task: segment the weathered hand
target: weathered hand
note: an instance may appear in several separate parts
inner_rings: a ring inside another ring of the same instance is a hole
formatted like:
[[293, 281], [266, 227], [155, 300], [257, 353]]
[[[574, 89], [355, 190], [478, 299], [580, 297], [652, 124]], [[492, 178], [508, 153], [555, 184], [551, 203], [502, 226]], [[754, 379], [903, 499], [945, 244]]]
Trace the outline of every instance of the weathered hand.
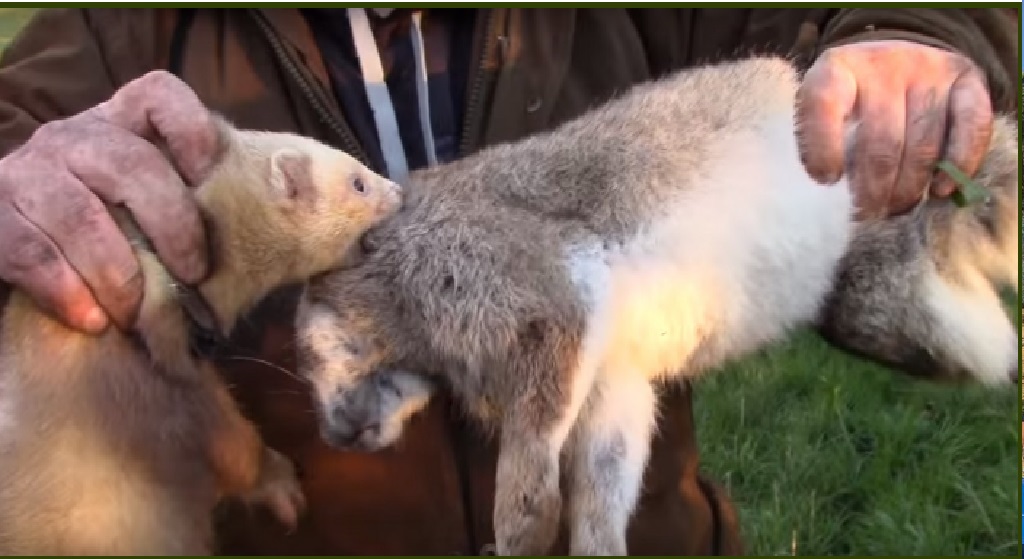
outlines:
[[[128, 242], [101, 201], [127, 206], [173, 275], [185, 282], [197, 282], [206, 272], [206, 248], [199, 212], [184, 183], [195, 184], [211, 166], [219, 147], [219, 136], [210, 115], [188, 86], [169, 73], [155, 71], [125, 85], [106, 102], [66, 119], [43, 124], [25, 144], [0, 161], [0, 278], [21, 289], [55, 317], [71, 327], [88, 332], [102, 331], [112, 319], [120, 328], [132, 326], [143, 289], [139, 265]], [[147, 138], [164, 141], [173, 164]]]
[[[945, 156], [971, 177], [978, 169], [988, 144], [993, 124], [993, 113], [984, 73], [966, 57], [936, 48], [903, 41], [875, 41], [836, 47], [826, 50], [808, 71], [798, 95], [798, 132], [802, 157], [809, 173], [820, 182], [833, 183], [848, 168], [861, 218], [887, 216], [906, 212], [921, 200], [928, 187], [934, 196], [949, 196], [955, 189], [953, 181], [943, 173], [935, 174], [935, 165]], [[846, 138], [844, 131], [846, 119], [859, 123], [854, 138]]]

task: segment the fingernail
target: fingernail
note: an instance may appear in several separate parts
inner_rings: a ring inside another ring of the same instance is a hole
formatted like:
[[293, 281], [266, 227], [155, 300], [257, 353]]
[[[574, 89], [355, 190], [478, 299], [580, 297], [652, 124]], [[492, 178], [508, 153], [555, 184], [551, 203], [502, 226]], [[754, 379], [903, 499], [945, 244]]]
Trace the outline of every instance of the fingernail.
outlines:
[[84, 327], [91, 332], [98, 333], [103, 331], [107, 325], [107, 318], [104, 312], [98, 307], [94, 307], [88, 311], [84, 319]]
[[815, 168], [809, 168], [809, 173], [813, 179], [821, 184], [830, 185], [835, 184], [841, 178], [842, 174], [841, 172], [832, 170], [822, 167]]
[[931, 190], [933, 195], [942, 198], [950, 196], [953, 192], [955, 188], [951, 181], [940, 179], [933, 183], [933, 186]]

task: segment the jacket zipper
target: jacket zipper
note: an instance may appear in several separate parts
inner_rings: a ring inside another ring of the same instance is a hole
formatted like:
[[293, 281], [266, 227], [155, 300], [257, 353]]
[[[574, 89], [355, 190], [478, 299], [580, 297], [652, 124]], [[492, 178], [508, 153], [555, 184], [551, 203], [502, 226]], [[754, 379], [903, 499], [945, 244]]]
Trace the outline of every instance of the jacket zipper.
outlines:
[[338, 142], [338, 146], [367, 166], [371, 166], [368, 156], [345, 121], [337, 116], [330, 110], [331, 104], [323, 93], [322, 89], [315, 79], [308, 76], [302, 71], [299, 65], [289, 54], [281, 40], [262, 14], [256, 11], [251, 11], [254, 19], [267, 39], [272, 49], [285, 70], [296, 82], [311, 106], [321, 119], [335, 135]]
[[[321, 120], [335, 134], [339, 147], [358, 159], [364, 164], [370, 166], [369, 157], [345, 121], [335, 115], [330, 109], [331, 104], [325, 100], [318, 83], [303, 72], [298, 64], [290, 55], [275, 31], [259, 11], [252, 11], [253, 18], [267, 39], [278, 60], [286, 72], [296, 81], [302, 93]], [[476, 56], [473, 75], [468, 92], [461, 140], [458, 152], [460, 157], [467, 155], [479, 142], [475, 136], [483, 118], [483, 92], [486, 81], [484, 62], [488, 53], [492, 51], [499, 34], [496, 25], [497, 21], [493, 10], [487, 10], [484, 31], [485, 35], [481, 50]]]
[[479, 143], [476, 137], [480, 135], [478, 129], [483, 118], [483, 110], [482, 99], [486, 76], [484, 65], [485, 60], [488, 54], [492, 49], [499, 35], [496, 25], [497, 21], [493, 9], [487, 9], [484, 30], [485, 35], [481, 50], [477, 55], [474, 66], [474, 71], [467, 97], [465, 115], [458, 153], [459, 157], [465, 157]]
[[[252, 11], [254, 18], [286, 72], [295, 79], [301, 91], [320, 118], [336, 135], [341, 148], [369, 166], [369, 158], [348, 125], [342, 119], [336, 118], [330, 109], [330, 103], [324, 100], [321, 89], [315, 81], [304, 74], [295, 60], [290, 56], [276, 33], [260, 13]], [[487, 55], [492, 50], [499, 35], [493, 10], [487, 10], [482, 48], [476, 57], [470, 86], [468, 91], [465, 117], [459, 149], [459, 157], [464, 156], [479, 143], [472, 133], [477, 130], [483, 118], [483, 90], [487, 80], [484, 65]], [[451, 434], [454, 450], [457, 476], [461, 489], [467, 534], [471, 553], [490, 554], [479, 550], [472, 504], [472, 485], [468, 474], [469, 467], [466, 448], [462, 448], [462, 439], [454, 424]]]

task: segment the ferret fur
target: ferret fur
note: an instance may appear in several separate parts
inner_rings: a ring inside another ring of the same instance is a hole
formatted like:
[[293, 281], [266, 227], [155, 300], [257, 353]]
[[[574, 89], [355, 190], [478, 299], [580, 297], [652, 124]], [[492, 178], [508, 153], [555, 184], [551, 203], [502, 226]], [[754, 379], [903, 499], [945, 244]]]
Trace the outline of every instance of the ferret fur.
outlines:
[[[794, 111], [799, 75], [786, 59], [755, 58], [689, 70], [640, 86], [551, 132], [489, 148], [460, 161], [412, 174], [403, 211], [366, 237], [373, 252], [361, 266], [320, 277], [306, 286], [297, 317], [300, 369], [314, 387], [324, 439], [337, 447], [373, 449], [397, 439], [401, 421], [430, 397], [428, 378], [443, 381], [469, 414], [494, 430], [499, 440], [494, 519], [497, 554], [545, 554], [550, 548], [560, 518], [560, 462], [571, 472], [568, 511], [572, 554], [626, 554], [625, 529], [635, 506], [655, 424], [657, 385], [697, 375], [785, 338], [795, 327], [818, 324], [847, 346], [908, 371], [926, 365], [995, 385], [1010, 384], [1018, 353], [1013, 324], [999, 310], [994, 283], [1017, 284], [1017, 134], [1014, 120], [1000, 115], [980, 177], [993, 197], [980, 207], [958, 210], [947, 200], [930, 200], [899, 220], [858, 223], [847, 179], [825, 186], [809, 178], [799, 158]], [[878, 347], [872, 333], [874, 327], [903, 337]]]
[[[289, 461], [263, 444], [253, 425], [241, 415], [211, 364], [190, 355], [188, 325], [172, 279], [119, 208], [113, 212], [135, 245], [146, 286], [134, 333], [111, 328], [96, 337], [71, 330], [39, 310], [25, 294], [15, 291], [3, 312], [0, 334], [0, 527], [0, 555], [190, 555], [213, 553], [211, 511], [221, 498], [232, 497], [268, 505], [284, 524], [294, 524], [305, 502]], [[198, 286], [225, 337], [238, 317], [273, 289], [340, 265], [363, 232], [399, 208], [400, 190], [347, 155], [312, 140], [289, 134], [238, 130], [215, 116], [225, 146], [217, 164], [195, 193], [211, 234], [212, 274]]]

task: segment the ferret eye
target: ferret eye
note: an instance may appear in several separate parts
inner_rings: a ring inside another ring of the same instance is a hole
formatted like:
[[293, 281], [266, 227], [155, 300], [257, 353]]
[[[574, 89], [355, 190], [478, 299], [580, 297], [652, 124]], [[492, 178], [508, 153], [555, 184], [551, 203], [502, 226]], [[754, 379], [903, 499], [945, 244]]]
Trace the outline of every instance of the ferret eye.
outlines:
[[363, 352], [363, 348], [360, 344], [350, 341], [345, 341], [344, 344], [345, 351], [350, 355], [354, 357], [359, 357]]
[[361, 177], [356, 177], [353, 182], [353, 187], [357, 192], [361, 193], [365, 193], [365, 185]]

